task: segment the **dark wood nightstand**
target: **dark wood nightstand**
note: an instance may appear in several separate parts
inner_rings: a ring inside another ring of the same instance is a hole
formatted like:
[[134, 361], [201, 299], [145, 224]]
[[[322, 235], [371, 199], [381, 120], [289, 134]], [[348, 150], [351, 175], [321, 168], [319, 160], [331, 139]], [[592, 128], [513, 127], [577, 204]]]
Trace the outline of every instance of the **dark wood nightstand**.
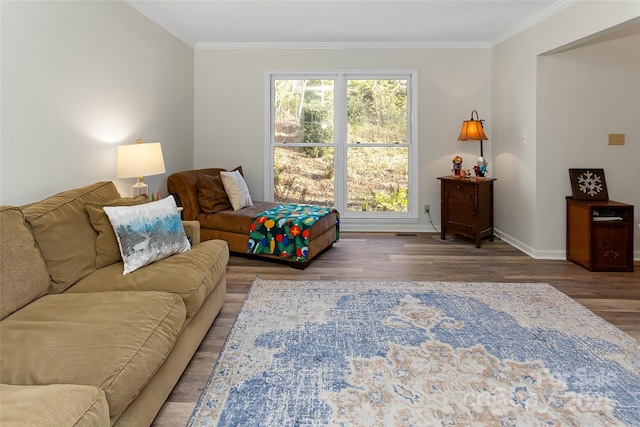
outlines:
[[472, 177], [467, 179], [454, 176], [445, 176], [437, 178], [441, 181], [441, 239], [445, 240], [446, 232], [474, 239], [477, 248], [481, 248], [481, 239], [487, 237], [493, 242], [493, 182], [497, 179], [493, 178]]
[[634, 206], [610, 200], [603, 201], [577, 200], [567, 196], [567, 224], [566, 259], [590, 271], [623, 271], [632, 272], [634, 268], [633, 259], [633, 252]]

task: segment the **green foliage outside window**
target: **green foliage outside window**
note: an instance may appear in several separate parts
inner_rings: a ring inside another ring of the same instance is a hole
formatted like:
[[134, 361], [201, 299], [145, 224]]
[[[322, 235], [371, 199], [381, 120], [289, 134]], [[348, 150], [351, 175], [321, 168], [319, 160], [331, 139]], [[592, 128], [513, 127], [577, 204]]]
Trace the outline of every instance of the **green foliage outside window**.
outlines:
[[[331, 129], [327, 124], [328, 112], [320, 106], [311, 106], [305, 105], [302, 110], [302, 127], [304, 136], [303, 141], [306, 143], [324, 143], [331, 142], [333, 136]], [[315, 147], [306, 147], [302, 148], [302, 152], [314, 158], [322, 157], [325, 153], [326, 148], [314, 146]]]
[[[347, 210], [352, 211], [402, 212], [408, 211], [408, 150], [401, 146], [408, 143], [408, 80], [404, 78], [394, 79], [346, 79], [346, 143], [351, 144], [347, 158]], [[334, 158], [339, 152], [334, 151], [334, 81], [318, 79], [298, 80], [279, 79], [274, 82], [274, 142], [282, 144], [294, 143], [304, 145], [289, 149], [278, 148], [274, 160], [274, 196], [276, 200], [290, 202], [332, 204], [334, 179]], [[376, 147], [371, 144], [394, 144], [390, 147]]]

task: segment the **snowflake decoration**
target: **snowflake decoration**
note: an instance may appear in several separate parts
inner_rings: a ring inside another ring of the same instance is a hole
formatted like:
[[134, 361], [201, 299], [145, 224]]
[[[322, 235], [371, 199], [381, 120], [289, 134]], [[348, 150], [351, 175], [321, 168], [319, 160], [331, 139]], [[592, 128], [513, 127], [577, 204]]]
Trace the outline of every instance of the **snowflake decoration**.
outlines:
[[583, 193], [587, 194], [592, 197], [594, 197], [603, 190], [602, 181], [600, 176], [593, 173], [589, 171], [587, 171], [578, 177], [579, 190]]

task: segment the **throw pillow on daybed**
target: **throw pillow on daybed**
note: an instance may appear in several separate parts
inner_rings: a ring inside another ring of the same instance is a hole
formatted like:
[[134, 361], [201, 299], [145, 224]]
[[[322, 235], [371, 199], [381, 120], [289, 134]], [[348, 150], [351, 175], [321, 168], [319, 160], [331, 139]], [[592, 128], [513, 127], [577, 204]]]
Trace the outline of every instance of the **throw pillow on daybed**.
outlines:
[[221, 179], [234, 211], [253, 205], [248, 188], [244, 179], [239, 171], [235, 170], [230, 172], [221, 171], [220, 174]]
[[205, 174], [199, 174], [197, 180], [197, 186], [198, 200], [201, 211], [209, 214], [214, 213], [231, 208], [232, 206], [224, 187], [220, 176], [213, 176]]
[[182, 253], [190, 250], [190, 245], [185, 233], [173, 196], [158, 201], [135, 206], [103, 207], [115, 232], [124, 264], [123, 274], [131, 273], [139, 268], [177, 253]]
[[122, 260], [121, 253], [115, 233], [109, 219], [103, 209], [106, 206], [132, 206], [150, 202], [147, 194], [143, 194], [132, 198], [120, 198], [102, 202], [89, 202], [85, 203], [85, 209], [88, 213], [91, 224], [98, 235], [96, 239], [96, 268], [102, 268], [113, 264]]

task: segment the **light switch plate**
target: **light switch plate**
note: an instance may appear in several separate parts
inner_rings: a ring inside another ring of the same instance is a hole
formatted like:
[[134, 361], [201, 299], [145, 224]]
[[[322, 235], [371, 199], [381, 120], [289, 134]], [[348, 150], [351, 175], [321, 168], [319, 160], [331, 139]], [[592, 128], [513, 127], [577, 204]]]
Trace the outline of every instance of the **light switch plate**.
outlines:
[[625, 145], [625, 134], [609, 134], [609, 138], [608, 143], [610, 145]]

